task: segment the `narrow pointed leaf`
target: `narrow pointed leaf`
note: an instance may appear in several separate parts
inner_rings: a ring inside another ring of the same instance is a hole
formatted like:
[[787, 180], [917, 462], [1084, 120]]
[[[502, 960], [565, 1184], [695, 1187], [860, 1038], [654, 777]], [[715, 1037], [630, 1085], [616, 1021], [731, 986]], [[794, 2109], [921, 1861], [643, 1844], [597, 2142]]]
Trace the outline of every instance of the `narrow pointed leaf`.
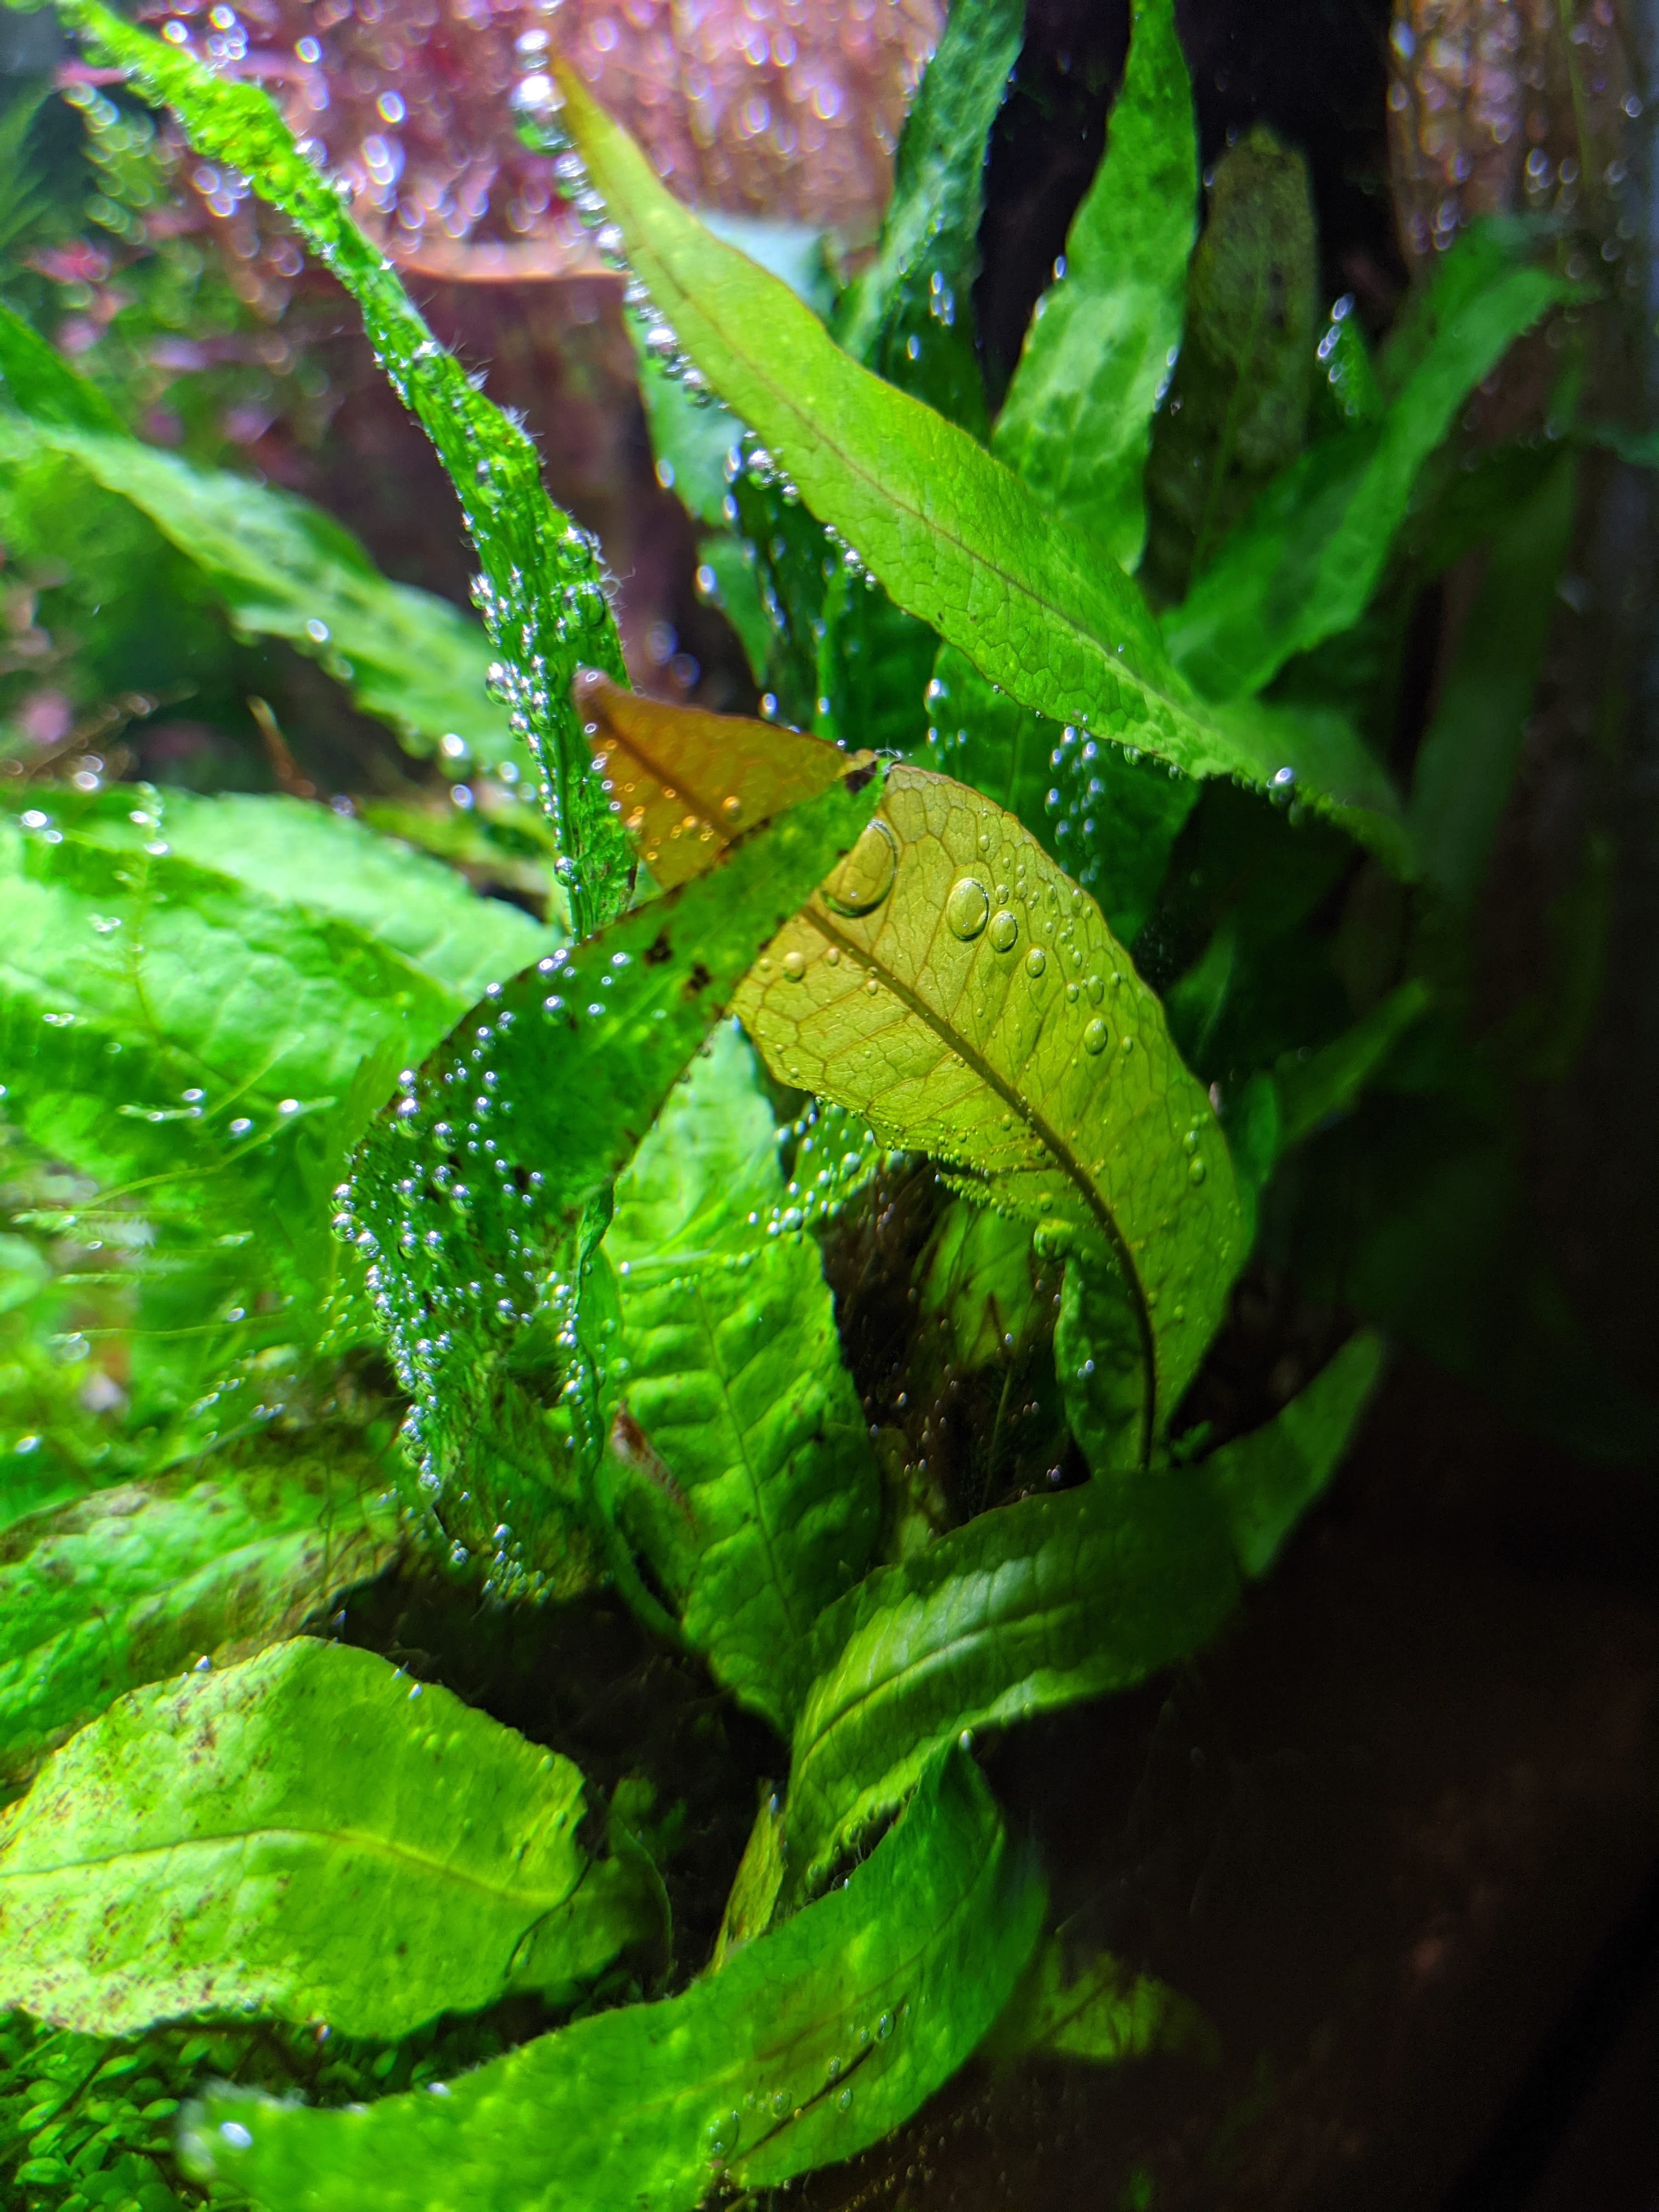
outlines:
[[568, 684], [578, 664], [598, 665], [621, 679], [623, 659], [593, 541], [548, 500], [535, 447], [525, 431], [482, 396], [453, 356], [437, 344], [384, 253], [356, 229], [331, 181], [300, 151], [273, 101], [255, 82], [216, 76], [191, 55], [127, 22], [98, 0], [62, 0], [58, 13], [131, 77], [145, 98], [173, 109], [195, 150], [246, 174], [256, 193], [290, 218], [310, 248], [352, 295], [394, 388], [426, 429], [454, 487], [483, 569], [480, 607], [503, 660], [502, 681], [517, 729], [538, 750], [556, 826], [572, 867], [568, 889], [579, 934], [617, 911], [628, 897], [628, 852], [591, 775]]
[[716, 1973], [738, 1953], [763, 1933], [771, 1921], [785, 1872], [785, 1840], [781, 1800], [767, 1786], [728, 1898], [709, 1968]]
[[360, 1154], [346, 1214], [374, 1269], [373, 1285], [404, 1386], [416, 1401], [410, 1425], [425, 1482], [452, 1538], [479, 1550], [490, 1544], [533, 1575], [580, 1586], [591, 1567], [571, 1519], [586, 1510], [604, 1442], [592, 1385], [593, 1354], [574, 1308], [586, 1262], [609, 1218], [611, 1181], [634, 1155], [675, 1079], [730, 1004], [743, 974], [787, 916], [858, 836], [879, 795], [879, 779], [866, 767], [732, 843], [717, 866], [496, 988], [428, 1061], [397, 1109], [380, 1118]]
[[787, 1823], [789, 1863], [786, 1902], [812, 1893], [845, 1852], [908, 1795], [935, 1750], [967, 1729], [1003, 1725], [1127, 1686], [1201, 1646], [1227, 1614], [1237, 1582], [1224, 1525], [1198, 1479], [1188, 1470], [1170, 1470], [1123, 1484], [1092, 1483], [1056, 1497], [1038, 1497], [981, 1516], [907, 1561], [877, 1571], [823, 1616], [813, 1638], [824, 1664], [807, 1695], [794, 1735]]
[[1191, 265], [1182, 353], [1154, 434], [1147, 483], [1152, 520], [1144, 574], [1159, 602], [1181, 598], [1262, 488], [1297, 455], [1305, 436], [1312, 374], [1317, 253], [1309, 179], [1304, 159], [1260, 125], [1220, 157], [1211, 187], [1206, 227]]
[[0, 1780], [18, 1778], [73, 1729], [89, 1721], [125, 1692], [193, 1666], [202, 1658], [237, 1658], [295, 1630], [336, 1594], [376, 1574], [396, 1553], [396, 1516], [368, 1485], [383, 1468], [347, 1469], [289, 1450], [276, 1463], [236, 1466], [222, 1474], [122, 1485], [15, 1523], [0, 1536]]
[[1267, 1572], [1294, 1524], [1328, 1485], [1350, 1443], [1381, 1376], [1385, 1354], [1382, 1338], [1373, 1330], [1358, 1333], [1273, 1421], [1224, 1446], [1204, 1462], [1201, 1471], [1226, 1516], [1241, 1568], [1253, 1577]]
[[876, 253], [844, 294], [835, 319], [836, 335], [846, 350], [895, 386], [911, 392], [979, 437], [987, 428], [985, 398], [974, 337], [972, 292], [980, 266], [978, 236], [983, 206], [983, 174], [989, 135], [1019, 51], [1024, 12], [1023, 0], [980, 0], [980, 4], [953, 9], [910, 108], [896, 152], [893, 189]]
[[1328, 732], [1312, 743], [1302, 725], [1261, 708], [1218, 710], [1199, 703], [1172, 671], [1141, 594], [1120, 568], [1044, 507], [1019, 479], [942, 416], [874, 376], [838, 348], [808, 307], [745, 256], [715, 238], [670, 195], [637, 147], [565, 70], [565, 118], [656, 305], [725, 402], [756, 431], [818, 520], [841, 532], [899, 606], [964, 650], [984, 675], [1039, 711], [1148, 748], [1194, 775], [1231, 775], [1262, 786], [1288, 765], [1309, 799], [1352, 812], [1357, 832], [1385, 838], [1396, 806], [1387, 777], [1358, 744]]
[[786, 1735], [793, 1720], [804, 1643], [816, 1614], [851, 1583], [867, 1563], [880, 1516], [878, 1486], [862, 1412], [840, 1358], [833, 1308], [816, 1243], [799, 1232], [778, 1233], [785, 1194], [774, 1122], [747, 1044], [728, 1026], [669, 1102], [623, 1178], [605, 1248], [619, 1269], [626, 1443], [637, 1464], [653, 1454], [623, 1522], [640, 1528], [659, 1577], [678, 1597], [687, 1640], [708, 1655], [714, 1676]]
[[1127, 570], [1138, 565], [1146, 531], [1143, 486], [1154, 408], [1170, 376], [1182, 336], [1188, 261], [1196, 232], [1198, 147], [1191, 87], [1176, 33], [1173, 0], [1137, 0], [1126, 77], [1109, 118], [1106, 153], [1066, 235], [1064, 273], [1041, 299], [995, 429], [994, 452]]
[[666, 710], [658, 702], [630, 694], [597, 671], [582, 671], [574, 686], [593, 760], [615, 811], [657, 884], [670, 890], [705, 872], [749, 827], [828, 788], [846, 775], [853, 762], [835, 745], [793, 732], [783, 744], [768, 725], [692, 708]]
[[1550, 307], [1571, 295], [1571, 287], [1544, 268], [1505, 262], [1492, 270], [1481, 260], [1482, 284], [1472, 290], [1455, 265], [1466, 247], [1459, 245], [1436, 280], [1455, 296], [1425, 334], [1419, 354], [1377, 424], [1316, 447], [1273, 483], [1229, 538], [1183, 604], [1165, 617], [1165, 634], [1177, 665], [1206, 696], [1220, 700], [1258, 690], [1290, 659], [1356, 623], [1377, 585], [1422, 466], [1445, 436], [1468, 394]]
[[1576, 456], [1563, 454], [1532, 496], [1510, 512], [1488, 556], [1486, 569], [1415, 763], [1409, 819], [1413, 847], [1423, 874], [1456, 905], [1467, 908], [1475, 896], [1521, 757], [1523, 736], [1550, 634], [1557, 582], [1569, 547], [1577, 504]]
[[193, 2117], [184, 2142], [188, 2166], [246, 2191], [270, 2212], [534, 2212], [556, 2203], [563, 2212], [691, 2212], [723, 2179], [740, 2191], [773, 2187], [813, 2166], [854, 2155], [907, 2118], [968, 2057], [1000, 2010], [1035, 1944], [1042, 1908], [1042, 1884], [1008, 1842], [986, 1785], [966, 1757], [954, 1752], [936, 1765], [902, 1821], [843, 1888], [730, 1959], [721, 1972], [669, 2002], [604, 2013], [526, 2046], [445, 2087], [349, 2112], [320, 2112], [220, 2094]]
[[1243, 1249], [1232, 1171], [1208, 1098], [1176, 1058], [1158, 1006], [1085, 893], [1075, 888], [1014, 819], [966, 787], [921, 769], [894, 769], [881, 811], [848, 863], [792, 920], [744, 984], [736, 1009], [775, 1075], [866, 1115], [884, 1145], [927, 1152], [973, 1173], [994, 1202], [1034, 1220], [1052, 1220], [1113, 1254], [1127, 1286], [1145, 1378], [1144, 1454], [1162, 1411], [1172, 1408], [1208, 1341]]
[[120, 2036], [190, 2012], [258, 2010], [298, 2022], [317, 2018], [352, 2033], [394, 2039], [447, 2010], [474, 2010], [521, 1986], [565, 2002], [653, 1926], [648, 1887], [630, 1860], [592, 1861], [577, 1838], [585, 1787], [574, 1766], [368, 1652], [300, 1638], [234, 1667], [132, 1692], [52, 1758], [27, 1796], [0, 1818], [0, 2002], [86, 2032]]

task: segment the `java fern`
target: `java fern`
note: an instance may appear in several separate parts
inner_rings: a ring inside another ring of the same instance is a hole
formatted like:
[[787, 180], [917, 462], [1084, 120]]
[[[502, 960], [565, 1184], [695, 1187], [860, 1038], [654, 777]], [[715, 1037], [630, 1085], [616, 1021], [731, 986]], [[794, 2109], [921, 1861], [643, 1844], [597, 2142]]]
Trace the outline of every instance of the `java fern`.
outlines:
[[[1567, 291], [1525, 235], [1490, 228], [1461, 243], [1375, 364], [1344, 302], [1315, 349], [1313, 229], [1298, 157], [1258, 133], [1224, 159], [1201, 232], [1192, 98], [1168, 0], [1140, 0], [1104, 155], [993, 420], [971, 327], [984, 149], [1022, 28], [1013, 0], [956, 10], [912, 108], [882, 240], [829, 323], [669, 197], [635, 146], [568, 76], [535, 127], [605, 250], [626, 258], [653, 423], [781, 716], [751, 724], [632, 698], [595, 547], [545, 496], [530, 446], [440, 346], [264, 95], [86, 0], [62, 0], [88, 49], [281, 210], [340, 282], [457, 488], [488, 632], [380, 578], [331, 523], [147, 447], [14, 317], [0, 323], [5, 465], [52, 459], [144, 514], [198, 568], [233, 624], [293, 638], [413, 742], [534, 753], [559, 859], [553, 924], [474, 896], [436, 865], [314, 807], [128, 788], [27, 810], [6, 824], [5, 1103], [21, 1181], [77, 1180], [27, 1218], [117, 1253], [82, 1294], [134, 1355], [129, 1413], [97, 1447], [27, 1352], [73, 1295], [22, 1238], [6, 1319], [42, 1413], [0, 1497], [0, 1769], [19, 1792], [0, 1828], [1, 2120], [18, 2186], [66, 2208], [86, 2183], [244, 2193], [263, 2206], [692, 2205], [848, 2156], [903, 2121], [979, 2047], [1107, 2062], [1206, 2040], [1183, 2000], [1101, 1955], [1079, 1971], [1044, 1927], [1044, 1889], [965, 1748], [971, 1735], [1131, 1684], [1203, 1648], [1333, 1475], [1377, 1382], [1382, 1342], [1364, 1328], [1266, 1425], [1220, 1443], [1182, 1416], [1285, 1155], [1345, 1115], [1436, 1017], [1435, 978], [1413, 978], [1356, 1021], [1311, 988], [1311, 1033], [1287, 1034], [1259, 978], [1355, 851], [1453, 900], [1479, 883], [1527, 696], [1438, 722], [1408, 798], [1322, 646], [1376, 623], [1436, 558], [1413, 515], [1443, 495], [1442, 446], [1468, 392]], [[398, 1559], [437, 1559], [526, 1615], [605, 1583], [774, 1732], [789, 1779], [758, 1816], [710, 1966], [686, 1984], [653, 1850], [568, 1759], [319, 1630], [339, 1594]], [[921, 1160], [951, 1194], [921, 1301], [958, 1376], [1028, 1356], [1046, 1371], [1066, 1486], [964, 1511], [871, 1433], [823, 1263], [833, 1238]], [[92, 2124], [89, 2086], [142, 2068], [152, 2088], [246, 2048], [171, 2024], [240, 2011], [381, 2041], [309, 2106], [217, 2085], [188, 2108], [171, 2165], [149, 2116]], [[1247, 892], [1167, 973], [1175, 857], [1232, 837]], [[1492, 590], [1503, 623], [1552, 586], [1571, 483], [1553, 459]], [[433, 2024], [519, 1994], [576, 2016], [498, 2054]], [[375, 1340], [391, 1351], [401, 1398], [367, 1394], [352, 1364]]]

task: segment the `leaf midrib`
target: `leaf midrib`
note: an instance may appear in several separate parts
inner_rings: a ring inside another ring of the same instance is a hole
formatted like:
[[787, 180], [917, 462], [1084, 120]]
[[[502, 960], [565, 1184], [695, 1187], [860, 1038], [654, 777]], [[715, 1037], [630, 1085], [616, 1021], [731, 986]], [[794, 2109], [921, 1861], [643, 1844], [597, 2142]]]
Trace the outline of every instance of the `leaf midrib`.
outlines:
[[114, 1867], [219, 1846], [275, 1842], [312, 1843], [337, 1849], [344, 1844], [363, 1857], [382, 1859], [394, 1869], [414, 1872], [475, 1892], [493, 1900], [523, 1905], [543, 1916], [570, 1900], [581, 1885], [587, 1867], [578, 1868], [574, 1881], [558, 1893], [527, 1888], [514, 1889], [453, 1869], [453, 1864], [362, 1830], [312, 1828], [285, 1824], [186, 1837], [162, 1844], [133, 1847], [68, 1860], [54, 1866], [9, 1869], [0, 1860], [0, 1898], [9, 1886], [54, 1880], [100, 1868]]

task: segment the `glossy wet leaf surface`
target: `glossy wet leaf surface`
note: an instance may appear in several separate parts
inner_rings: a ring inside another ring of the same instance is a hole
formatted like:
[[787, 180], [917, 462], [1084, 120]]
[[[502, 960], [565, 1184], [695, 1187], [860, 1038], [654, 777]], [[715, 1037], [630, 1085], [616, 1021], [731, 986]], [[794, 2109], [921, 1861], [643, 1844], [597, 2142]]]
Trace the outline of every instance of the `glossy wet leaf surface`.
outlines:
[[1157, 1006], [1087, 896], [1070, 884], [1018, 822], [967, 787], [915, 769], [892, 770], [882, 810], [852, 860], [782, 932], [743, 987], [736, 1010], [777, 1076], [866, 1114], [883, 1143], [929, 1153], [967, 1172], [989, 1200], [1101, 1246], [1126, 1273], [1147, 1380], [1146, 1437], [1194, 1370], [1242, 1251], [1231, 1163], [1207, 1098], [1178, 1062]]
[[577, 1838], [585, 1791], [577, 1769], [374, 1655], [301, 1638], [240, 1664], [131, 1693], [52, 1757], [25, 1797], [0, 1820], [0, 2000], [62, 2024], [123, 2034], [190, 2012], [256, 2008], [294, 2021], [318, 2019], [356, 2033], [395, 2037], [447, 2010], [476, 2009], [519, 1985], [566, 2000], [654, 1924], [650, 1888], [629, 1860], [592, 1861]]
[[503, 2212], [552, 2203], [607, 2212], [621, 2202], [653, 2212], [689, 2212], [724, 2178], [741, 2188], [767, 2187], [877, 2141], [954, 2071], [994, 2020], [1031, 1951], [1043, 1907], [1041, 1880], [1006, 1836], [985, 1785], [966, 1758], [951, 1753], [937, 1764], [900, 1825], [842, 1890], [737, 1954], [719, 1973], [672, 2000], [592, 2017], [431, 2093], [387, 2100], [365, 2112], [321, 2114], [216, 2097], [193, 2122], [191, 2162], [248, 2190], [268, 2212], [357, 2212], [366, 2190], [386, 2212], [471, 2212], [482, 2201]]

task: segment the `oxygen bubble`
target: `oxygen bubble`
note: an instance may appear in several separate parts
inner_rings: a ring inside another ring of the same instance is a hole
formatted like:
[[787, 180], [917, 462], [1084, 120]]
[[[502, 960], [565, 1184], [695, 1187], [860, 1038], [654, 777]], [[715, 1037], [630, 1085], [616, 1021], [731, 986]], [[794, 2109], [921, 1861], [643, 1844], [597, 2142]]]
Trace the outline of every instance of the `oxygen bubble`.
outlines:
[[849, 2111], [853, 2104], [854, 2092], [850, 2085], [842, 2090], [837, 2100], [838, 2109], [843, 2112]]
[[1194, 1186], [1201, 1184], [1206, 1178], [1206, 1164], [1201, 1157], [1194, 1157], [1188, 1164], [1188, 1182]]
[[221, 2124], [219, 2133], [227, 2143], [238, 2149], [246, 2149], [252, 2147], [253, 2140], [251, 2131], [243, 2124], [235, 2121], [226, 2121]]
[[1012, 912], [1005, 908], [997, 912], [991, 919], [988, 929], [989, 942], [998, 952], [1007, 952], [1013, 948], [1018, 936], [1018, 923]]
[[946, 899], [945, 912], [947, 926], [957, 939], [965, 942], [972, 941], [985, 929], [991, 906], [985, 886], [973, 877], [963, 877], [955, 884]]
[[799, 982], [804, 979], [806, 969], [806, 961], [804, 954], [799, 949], [792, 949], [783, 956], [782, 966], [785, 977], [793, 981]]
[[892, 2014], [889, 2012], [884, 2012], [878, 2021], [877, 2029], [878, 2039], [884, 2041], [890, 2036], [895, 2024]]
[[832, 911], [848, 917], [859, 917], [872, 912], [890, 895], [896, 877], [898, 860], [897, 839], [889, 824], [878, 817], [867, 824], [853, 851], [824, 885], [822, 896]]
[[1033, 1235], [1034, 1248], [1039, 1258], [1048, 1261], [1065, 1258], [1072, 1249], [1074, 1242], [1074, 1231], [1072, 1224], [1061, 1218], [1053, 1218], [1038, 1223]]
[[1040, 946], [1033, 945], [1028, 952], [1024, 964], [1027, 974], [1034, 981], [1040, 978], [1045, 971], [1047, 963], [1045, 951]]
[[1134, 1042], [1133, 1034], [1126, 1033], [1121, 1040], [1120, 1048], [1121, 1052], [1127, 1056], [1133, 1051]]
[[1104, 1021], [1097, 1017], [1088, 1022], [1084, 1032], [1083, 1041], [1085, 1050], [1091, 1054], [1097, 1055], [1104, 1050], [1109, 1042], [1109, 1033]]

